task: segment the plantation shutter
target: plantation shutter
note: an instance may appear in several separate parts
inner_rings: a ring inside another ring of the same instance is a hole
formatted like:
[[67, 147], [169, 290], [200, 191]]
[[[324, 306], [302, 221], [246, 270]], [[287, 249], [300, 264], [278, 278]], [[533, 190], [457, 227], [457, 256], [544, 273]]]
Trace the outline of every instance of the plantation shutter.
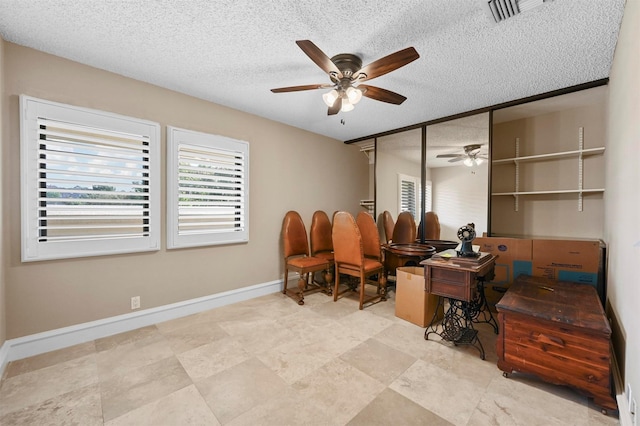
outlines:
[[159, 160], [160, 126], [156, 123], [106, 112], [47, 101], [22, 95], [20, 99], [21, 129], [22, 261], [29, 261], [158, 250], [160, 242], [159, 228], [160, 187]]
[[150, 158], [149, 147], [150, 141], [148, 136], [125, 134], [42, 118], [38, 118], [38, 129], [38, 242], [118, 239], [149, 236], [150, 195], [149, 164]]
[[171, 154], [168, 162], [169, 196], [168, 247], [173, 248], [189, 246], [244, 242], [248, 240], [248, 207], [248, 144], [242, 141], [169, 127], [168, 148]]

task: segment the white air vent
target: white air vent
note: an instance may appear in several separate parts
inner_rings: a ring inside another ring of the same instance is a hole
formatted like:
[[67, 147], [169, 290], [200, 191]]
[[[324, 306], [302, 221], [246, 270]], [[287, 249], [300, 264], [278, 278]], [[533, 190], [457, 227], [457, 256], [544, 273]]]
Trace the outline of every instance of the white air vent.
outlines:
[[546, 1], [552, 1], [550, 0], [488, 0], [487, 5], [495, 22], [499, 22], [503, 20], [514, 16], [519, 13], [529, 10], [541, 5]]

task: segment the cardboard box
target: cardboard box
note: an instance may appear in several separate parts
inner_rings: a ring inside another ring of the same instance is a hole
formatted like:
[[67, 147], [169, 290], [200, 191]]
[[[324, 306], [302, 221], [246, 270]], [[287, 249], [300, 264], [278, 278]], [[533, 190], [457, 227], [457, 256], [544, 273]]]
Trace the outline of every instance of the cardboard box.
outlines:
[[499, 301], [510, 286], [514, 279], [521, 275], [532, 275], [532, 240], [528, 239], [493, 237], [480, 237], [473, 240], [473, 244], [478, 246], [480, 252], [486, 252], [497, 256], [495, 267], [495, 276], [489, 283], [485, 283], [485, 296], [490, 307], [494, 305]]
[[568, 281], [591, 285], [596, 288], [603, 304], [606, 302], [606, 291], [604, 280], [605, 244], [599, 240], [570, 240], [536, 239], [533, 243], [533, 266], [532, 275], [544, 277], [555, 280]]
[[441, 320], [443, 316], [443, 305], [438, 306], [438, 296], [426, 292], [425, 287], [424, 268], [420, 267], [411, 266], [407, 267], [400, 267], [396, 269], [396, 282], [395, 315], [398, 317], [408, 321], [421, 327], [426, 327], [431, 321], [436, 310], [438, 310], [437, 320]]

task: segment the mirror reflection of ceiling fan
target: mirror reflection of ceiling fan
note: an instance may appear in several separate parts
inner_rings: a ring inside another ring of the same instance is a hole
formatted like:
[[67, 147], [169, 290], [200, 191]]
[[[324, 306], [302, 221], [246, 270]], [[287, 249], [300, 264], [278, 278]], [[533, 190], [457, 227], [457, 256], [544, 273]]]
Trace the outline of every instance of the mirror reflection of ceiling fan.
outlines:
[[339, 54], [330, 58], [309, 40], [299, 40], [295, 42], [312, 61], [328, 74], [332, 83], [295, 86], [271, 89], [272, 93], [279, 93], [329, 88], [333, 89], [323, 95], [323, 99], [328, 108], [328, 115], [334, 115], [341, 111], [346, 112], [354, 109], [354, 105], [364, 96], [379, 101], [399, 105], [405, 101], [406, 97], [388, 90], [360, 83], [381, 76], [397, 69], [419, 58], [419, 54], [413, 47], [409, 47], [381, 58], [363, 67], [361, 58], [353, 54]]
[[436, 158], [450, 158], [449, 163], [463, 161], [466, 166], [471, 167], [475, 165], [479, 165], [483, 163], [487, 158], [487, 156], [481, 153], [482, 144], [473, 144], [471, 145], [467, 145], [463, 147], [464, 153], [454, 154], [441, 154], [436, 156]]

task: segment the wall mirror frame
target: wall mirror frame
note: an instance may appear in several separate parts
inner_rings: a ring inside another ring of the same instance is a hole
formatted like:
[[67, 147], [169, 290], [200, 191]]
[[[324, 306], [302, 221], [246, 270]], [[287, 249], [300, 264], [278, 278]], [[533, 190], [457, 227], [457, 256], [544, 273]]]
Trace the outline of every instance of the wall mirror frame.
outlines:
[[[524, 119], [524, 115], [535, 116], [545, 114], [545, 108], [576, 107], [565, 105], [571, 99], [576, 102], [585, 101], [590, 89], [607, 86], [608, 78], [463, 113], [345, 142], [349, 144], [355, 143], [370, 156], [370, 191], [366, 206], [376, 219], [386, 210], [395, 218], [403, 208], [413, 212], [417, 224], [427, 211], [433, 211], [439, 216], [441, 227], [440, 239], [457, 240], [456, 233], [459, 227], [471, 222], [475, 224], [478, 236], [489, 235], [523, 236], [532, 233], [528, 227], [518, 231], [501, 229], [498, 223], [503, 220], [497, 212], [505, 210], [501, 204], [514, 202], [505, 195], [496, 195], [496, 182], [502, 179], [496, 168], [494, 157], [501, 159], [505, 154], [494, 146], [494, 129], [507, 121]], [[470, 162], [464, 148], [480, 144], [477, 154], [481, 164], [463, 165]], [[412, 187], [416, 190], [414, 198], [409, 197]], [[492, 178], [495, 169], [498, 176]], [[580, 198], [588, 195], [586, 191]], [[418, 235], [424, 235], [420, 229]], [[570, 97], [562, 95], [575, 94]]]

